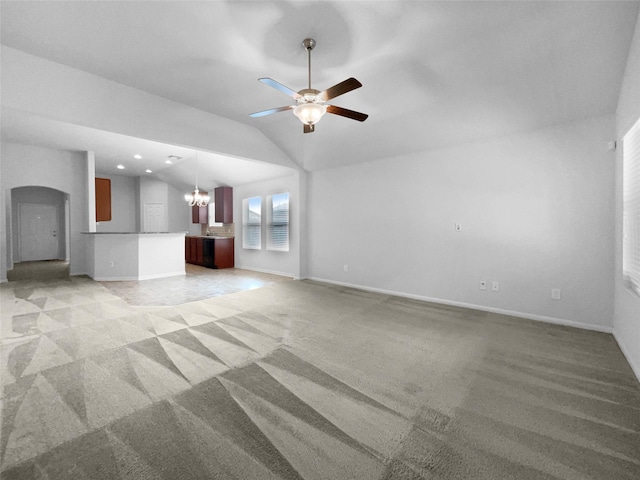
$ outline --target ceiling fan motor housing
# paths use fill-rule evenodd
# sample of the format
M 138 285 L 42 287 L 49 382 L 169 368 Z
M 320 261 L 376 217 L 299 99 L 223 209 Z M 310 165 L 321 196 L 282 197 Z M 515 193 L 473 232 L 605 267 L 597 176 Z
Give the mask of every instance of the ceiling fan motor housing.
M 316 103 L 320 104 L 324 103 L 324 98 L 320 95 L 321 91 L 314 89 L 303 89 L 298 92 L 300 96 L 297 100 L 297 104 L 310 103 Z

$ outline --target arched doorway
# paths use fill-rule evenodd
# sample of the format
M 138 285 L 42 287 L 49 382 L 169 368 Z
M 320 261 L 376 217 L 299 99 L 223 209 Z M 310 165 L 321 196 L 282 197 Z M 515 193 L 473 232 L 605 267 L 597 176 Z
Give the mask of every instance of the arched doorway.
M 68 278 L 69 274 L 69 194 L 52 188 L 40 186 L 24 186 L 10 189 L 10 219 L 7 223 L 7 243 L 8 249 L 7 268 L 7 277 L 8 281 L 29 280 L 39 280 L 57 278 Z

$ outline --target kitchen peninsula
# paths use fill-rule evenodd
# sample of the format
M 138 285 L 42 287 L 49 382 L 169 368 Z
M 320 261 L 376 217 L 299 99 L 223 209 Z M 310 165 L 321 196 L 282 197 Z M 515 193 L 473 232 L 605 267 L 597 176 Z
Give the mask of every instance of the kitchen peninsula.
M 131 233 L 91 232 L 86 234 L 87 238 L 88 274 L 94 280 L 105 281 L 142 280 L 172 276 L 185 275 L 185 255 L 184 244 L 186 232 L 170 233 Z

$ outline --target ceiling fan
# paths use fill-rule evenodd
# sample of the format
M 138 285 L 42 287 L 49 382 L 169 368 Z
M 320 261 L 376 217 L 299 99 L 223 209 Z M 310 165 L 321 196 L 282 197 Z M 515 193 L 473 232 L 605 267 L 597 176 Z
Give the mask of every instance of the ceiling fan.
M 301 43 L 308 54 L 308 88 L 296 92 L 282 84 L 270 78 L 258 78 L 259 81 L 280 91 L 290 96 L 296 100 L 297 104 L 262 111 L 250 114 L 251 117 L 257 118 L 279 112 L 290 110 L 299 118 L 304 125 L 304 133 L 314 132 L 316 124 L 326 112 L 362 122 L 368 118 L 367 114 L 362 113 L 336 106 L 326 104 L 327 101 L 361 87 L 361 83 L 353 77 L 337 84 L 323 91 L 319 91 L 311 88 L 311 52 L 317 43 L 311 38 L 307 38 Z

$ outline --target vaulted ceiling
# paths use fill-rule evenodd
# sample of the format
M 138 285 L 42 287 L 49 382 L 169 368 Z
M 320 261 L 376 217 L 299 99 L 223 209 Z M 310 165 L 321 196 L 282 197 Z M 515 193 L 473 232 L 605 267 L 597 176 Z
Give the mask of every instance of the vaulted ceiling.
M 259 130 L 303 169 L 316 170 L 443 147 L 615 112 L 618 95 L 640 2 L 469 1 L 273 2 L 261 1 L 171 2 L 57 1 L 45 2 L 1 1 L 1 44 L 245 124 Z M 307 85 L 307 56 L 300 42 L 310 36 L 318 42 L 312 54 L 312 87 L 322 90 L 352 76 L 361 81 L 364 87 L 337 98 L 330 103 L 370 114 L 364 123 L 326 114 L 313 133 L 304 135 L 299 121 L 289 111 L 261 118 L 251 118 L 248 113 L 294 103 L 289 97 L 256 81 L 260 77 L 270 77 L 298 91 Z M 3 139 L 38 142 L 38 133 L 48 130 L 14 113 L 3 120 Z M 59 132 L 73 127 L 50 126 L 58 131 L 58 148 L 85 148 Z M 42 133 L 41 145 L 51 145 L 53 134 Z M 101 157 L 115 154 L 105 146 Z

